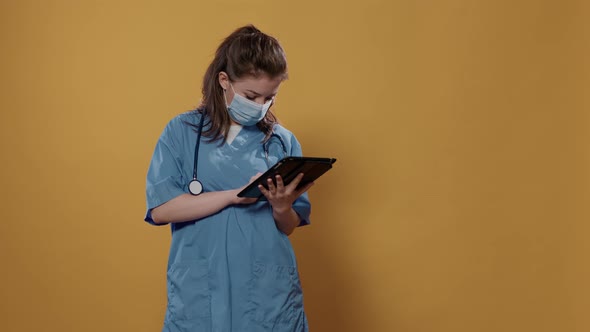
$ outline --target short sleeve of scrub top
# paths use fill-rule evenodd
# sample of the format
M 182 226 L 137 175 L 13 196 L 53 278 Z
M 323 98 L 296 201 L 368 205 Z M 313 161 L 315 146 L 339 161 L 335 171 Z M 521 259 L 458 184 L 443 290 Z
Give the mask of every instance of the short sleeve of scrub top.
M 184 190 L 186 179 L 183 179 L 181 170 L 183 161 L 177 153 L 179 141 L 175 134 L 180 130 L 179 126 L 185 125 L 177 117 L 170 121 L 163 131 L 156 145 L 148 171 L 146 185 L 147 212 L 145 218 L 146 221 L 154 225 L 161 225 L 154 222 L 151 215 L 151 210 L 182 194 L 188 192 Z

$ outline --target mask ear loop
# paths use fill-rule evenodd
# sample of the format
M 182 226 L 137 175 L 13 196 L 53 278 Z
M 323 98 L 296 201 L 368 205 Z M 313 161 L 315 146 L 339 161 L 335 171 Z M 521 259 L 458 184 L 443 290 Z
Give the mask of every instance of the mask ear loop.
M 188 187 L 190 193 L 195 196 L 201 194 L 203 191 L 203 186 L 201 182 L 197 180 L 197 176 L 198 154 L 200 145 L 202 130 L 204 122 L 205 114 L 204 110 L 202 111 L 199 126 L 197 140 L 195 148 L 194 162 L 193 173 L 193 179 L 189 182 Z
M 223 91 L 224 98 L 227 110 L 228 108 L 229 110 L 229 103 L 227 102 L 227 98 L 226 93 L 227 89 L 222 87 Z M 236 94 L 234 87 L 228 79 L 228 83 L 234 94 L 234 99 Z
M 227 101 L 226 90 L 227 89 L 223 88 L 223 92 L 224 100 L 226 105 L 226 109 L 229 109 L 229 105 Z

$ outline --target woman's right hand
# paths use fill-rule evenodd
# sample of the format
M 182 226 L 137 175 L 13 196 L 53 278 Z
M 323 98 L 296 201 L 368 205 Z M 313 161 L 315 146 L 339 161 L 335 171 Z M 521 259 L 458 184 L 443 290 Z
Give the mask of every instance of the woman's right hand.
M 254 203 L 259 199 L 255 198 L 243 197 L 239 197 L 236 195 L 240 192 L 253 182 L 260 176 L 263 174 L 259 172 L 255 175 L 251 177 L 248 183 L 242 187 L 234 190 L 235 192 L 235 199 L 234 204 L 250 204 Z

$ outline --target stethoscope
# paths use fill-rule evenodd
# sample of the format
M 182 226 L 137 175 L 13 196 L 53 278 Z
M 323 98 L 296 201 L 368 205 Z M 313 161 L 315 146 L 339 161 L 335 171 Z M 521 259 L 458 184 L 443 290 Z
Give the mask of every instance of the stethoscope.
M 189 192 L 193 195 L 200 195 L 203 191 L 203 186 L 201 182 L 197 179 L 197 170 L 199 149 L 202 133 L 204 122 L 205 115 L 206 114 L 202 113 L 198 129 L 197 138 L 194 155 L 193 178 L 188 185 Z M 278 134 L 272 133 L 268 140 L 263 143 L 263 148 L 267 165 L 269 168 L 269 147 L 273 138 L 277 138 L 280 143 L 285 157 L 287 156 L 287 152 L 285 144 L 283 140 Z

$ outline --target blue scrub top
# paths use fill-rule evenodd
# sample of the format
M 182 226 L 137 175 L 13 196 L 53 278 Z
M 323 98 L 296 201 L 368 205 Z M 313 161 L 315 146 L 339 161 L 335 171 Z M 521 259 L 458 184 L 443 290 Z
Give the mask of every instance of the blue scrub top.
M 307 321 L 303 308 L 303 299 L 295 255 L 288 237 L 276 227 L 271 208 L 267 200 L 248 205 L 231 205 L 217 213 L 195 221 L 171 224 L 172 238 L 167 271 L 168 301 L 163 331 L 186 332 L 190 331 L 241 332 L 285 331 L 294 332 L 308 331 Z M 255 126 L 244 126 L 231 144 L 210 141 L 204 135 L 201 140 L 198 163 L 198 178 L 207 192 L 235 189 L 245 185 L 253 175 L 266 170 L 285 155 L 279 142 L 269 144 L 269 160 L 266 159 L 262 143 L 265 135 Z M 188 191 L 188 184 L 193 176 L 193 164 L 197 133 L 188 123 L 198 126 L 201 114 L 192 111 L 177 116 L 168 123 L 157 143 L 147 175 L 147 213 L 144 221 L 154 224 L 150 214 L 152 209 Z M 287 153 L 292 156 L 302 156 L 301 146 L 293 134 L 282 126 L 276 125 L 273 132 L 283 139 Z M 309 224 L 310 204 L 306 193 L 294 202 L 293 208 L 300 216 L 302 225 Z

